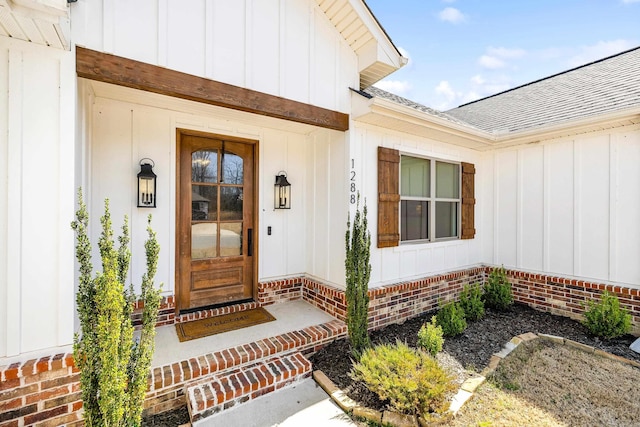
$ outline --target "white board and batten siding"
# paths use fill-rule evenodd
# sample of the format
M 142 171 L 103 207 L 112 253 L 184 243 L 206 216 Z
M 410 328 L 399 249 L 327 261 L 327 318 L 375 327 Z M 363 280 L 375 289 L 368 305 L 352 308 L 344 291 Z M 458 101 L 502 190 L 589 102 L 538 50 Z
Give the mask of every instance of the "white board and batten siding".
M 377 147 L 381 146 L 396 149 L 402 154 L 446 160 L 456 162 L 467 162 L 476 164 L 476 169 L 481 156 L 478 152 L 442 142 L 384 129 L 379 127 L 358 123 L 354 126 L 349 157 L 355 161 L 352 170 L 356 172 L 356 188 L 360 191 L 362 199 L 366 198 L 368 210 L 368 222 L 372 237 L 371 259 L 372 269 L 370 287 L 376 287 L 389 283 L 395 283 L 416 278 L 420 278 L 442 272 L 455 270 L 481 263 L 481 239 L 483 235 L 477 224 L 482 201 L 477 196 L 476 213 L 476 238 L 468 240 L 454 240 L 424 243 L 400 243 L 399 247 L 377 249 L 377 203 L 378 197 L 377 178 Z M 352 216 L 355 211 L 355 205 L 351 204 L 350 209 Z M 477 193 L 479 184 L 476 180 Z
M 21 354 L 28 354 L 42 349 L 70 344 L 72 340 L 74 315 L 73 234 L 70 225 L 73 218 L 74 194 L 74 101 L 75 85 L 73 57 L 70 52 L 48 48 L 31 43 L 0 37 L 0 93 L 8 95 L 0 97 L 0 237 L 0 360 Z
M 640 128 L 636 126 L 612 131 L 604 131 L 493 152 L 484 154 L 481 166 L 483 174 L 477 184 L 481 190 L 479 197 L 485 209 L 482 213 L 482 229 L 489 237 L 483 240 L 482 252 L 485 262 L 537 272 L 579 277 L 596 281 L 607 281 L 638 285 L 640 281 L 640 194 L 637 190 L 640 179 Z
M 349 112 L 350 102 L 349 87 L 358 87 L 359 81 L 357 56 L 313 0 L 191 0 L 187 2 L 166 0 L 81 0 L 71 6 L 74 42 L 78 45 L 238 86 L 342 112 Z

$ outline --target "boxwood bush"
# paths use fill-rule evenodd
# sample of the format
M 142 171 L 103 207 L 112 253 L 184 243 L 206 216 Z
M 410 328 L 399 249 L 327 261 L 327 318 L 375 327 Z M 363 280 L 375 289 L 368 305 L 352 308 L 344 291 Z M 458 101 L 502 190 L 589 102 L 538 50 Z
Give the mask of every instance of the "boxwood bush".
M 583 323 L 589 330 L 594 335 L 607 339 L 618 337 L 628 333 L 631 329 L 631 315 L 620 307 L 619 299 L 605 290 L 599 302 L 589 301 L 588 308 L 585 313 L 585 319 Z

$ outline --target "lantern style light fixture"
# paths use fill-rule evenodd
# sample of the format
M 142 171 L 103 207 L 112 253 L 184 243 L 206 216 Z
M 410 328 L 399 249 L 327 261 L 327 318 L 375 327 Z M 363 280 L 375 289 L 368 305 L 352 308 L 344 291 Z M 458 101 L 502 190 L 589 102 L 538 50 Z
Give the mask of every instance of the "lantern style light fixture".
M 288 182 L 286 172 L 282 171 L 279 171 L 275 178 L 274 197 L 274 209 L 290 209 L 290 196 L 291 184 Z
M 152 159 L 144 158 L 140 160 L 141 171 L 137 174 L 138 182 L 138 200 L 137 207 L 148 208 L 156 208 L 156 181 L 157 175 L 152 171 L 155 164 Z

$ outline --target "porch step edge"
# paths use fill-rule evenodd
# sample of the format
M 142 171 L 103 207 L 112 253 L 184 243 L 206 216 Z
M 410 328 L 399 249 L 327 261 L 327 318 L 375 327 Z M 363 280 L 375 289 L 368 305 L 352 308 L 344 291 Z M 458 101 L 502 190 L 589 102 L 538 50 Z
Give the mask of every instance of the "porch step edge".
M 337 320 L 330 321 L 248 343 L 160 366 L 152 367 L 149 379 L 149 392 L 151 396 L 161 394 L 168 388 L 181 384 L 189 386 L 205 380 L 212 375 L 221 375 L 230 370 L 238 368 L 261 360 L 296 351 L 306 354 L 315 352 L 327 344 L 346 335 L 347 329 L 345 322 Z
M 193 423 L 235 406 L 249 401 L 269 393 L 291 385 L 311 375 L 311 362 L 303 356 L 301 352 L 295 352 L 290 354 L 278 356 L 219 375 L 214 375 L 205 382 L 186 387 L 185 394 L 190 418 Z

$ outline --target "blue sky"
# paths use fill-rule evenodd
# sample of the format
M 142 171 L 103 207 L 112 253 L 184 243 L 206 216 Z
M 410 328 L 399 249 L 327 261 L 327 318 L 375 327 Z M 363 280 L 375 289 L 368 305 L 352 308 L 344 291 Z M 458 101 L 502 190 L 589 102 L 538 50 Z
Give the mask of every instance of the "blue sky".
M 635 47 L 640 46 L 640 0 L 365 0 L 398 48 L 410 59 L 408 65 L 380 82 L 376 86 L 437 109 L 444 110 Z

